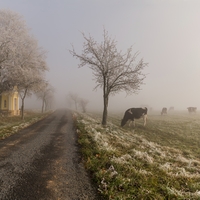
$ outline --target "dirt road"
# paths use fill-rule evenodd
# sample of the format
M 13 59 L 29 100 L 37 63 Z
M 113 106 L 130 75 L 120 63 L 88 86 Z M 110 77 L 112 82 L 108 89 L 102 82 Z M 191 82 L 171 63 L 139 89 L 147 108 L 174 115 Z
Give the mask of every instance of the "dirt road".
M 16 134 L 4 140 L 0 140 L 0 200 L 87 200 L 100 199 L 96 196 L 97 192 L 93 187 L 81 161 L 76 135 L 74 130 L 72 117 L 70 111 L 66 110 L 56 110 L 53 114 Z

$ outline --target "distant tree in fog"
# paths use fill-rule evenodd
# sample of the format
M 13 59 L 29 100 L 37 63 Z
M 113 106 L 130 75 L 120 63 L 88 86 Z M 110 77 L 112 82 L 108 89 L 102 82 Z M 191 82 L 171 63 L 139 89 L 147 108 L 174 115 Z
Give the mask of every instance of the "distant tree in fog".
M 73 103 L 75 108 L 77 111 L 79 107 L 80 108 L 84 114 L 86 112 L 86 108 L 89 102 L 88 100 L 80 97 L 76 94 L 71 92 L 68 94 L 66 99 L 69 106 L 69 107 L 73 107 L 72 106 Z
M 70 92 L 68 96 L 70 100 L 74 103 L 75 110 L 78 110 L 79 96 L 77 94 L 73 93 Z
M 87 103 L 88 105 L 89 101 L 85 99 L 80 98 L 79 101 L 79 105 L 83 113 L 87 112 L 86 111 Z
M 102 120 L 102 125 L 107 125 L 107 112 L 109 97 L 111 93 L 113 95 L 122 91 L 125 91 L 127 94 L 136 93 L 140 90 L 140 86 L 142 85 L 144 80 L 146 76 L 142 71 L 148 64 L 143 62 L 143 59 L 136 61 L 138 53 L 132 54 L 132 47 L 127 49 L 126 53 L 121 53 L 123 52 L 117 50 L 117 43 L 115 40 L 108 36 L 108 32 L 104 28 L 103 37 L 103 41 L 100 43 L 96 42 L 92 36 L 86 37 L 85 34 L 82 34 L 85 41 L 83 47 L 82 54 L 77 54 L 73 46 L 70 52 L 73 56 L 80 60 L 79 68 L 86 65 L 92 70 L 96 81 L 96 85 L 95 90 L 99 87 L 103 89 L 103 104 L 104 104 Z
M 54 101 L 54 94 L 55 90 L 48 82 L 44 81 L 41 85 L 40 89 L 36 92 L 36 96 L 40 99 L 42 100 L 42 107 L 41 112 L 43 113 L 45 111 L 52 109 L 52 105 Z

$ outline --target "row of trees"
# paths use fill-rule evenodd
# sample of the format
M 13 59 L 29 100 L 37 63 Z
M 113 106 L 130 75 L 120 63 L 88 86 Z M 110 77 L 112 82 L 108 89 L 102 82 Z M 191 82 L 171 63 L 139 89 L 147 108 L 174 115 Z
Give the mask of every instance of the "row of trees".
M 75 110 L 81 109 L 82 112 L 85 113 L 87 108 L 87 106 L 89 102 L 88 100 L 83 98 L 79 97 L 80 96 L 74 93 L 70 92 L 67 96 L 67 102 L 69 107 L 71 108 L 73 103 L 74 107 Z
M 0 10 L 0 74 L 0 95 L 5 91 L 10 91 L 16 86 L 18 88 L 22 102 L 21 113 L 23 119 L 24 117 L 24 101 L 27 95 L 31 95 L 32 93 L 36 93 L 43 101 L 45 105 L 46 99 L 42 94 L 48 91 L 54 91 L 49 89 L 51 87 L 45 79 L 45 73 L 48 69 L 45 59 L 46 59 L 46 53 L 43 48 L 39 47 L 37 40 L 31 35 L 29 30 L 22 16 L 12 11 L 8 10 Z
M 45 73 L 48 69 L 45 59 L 46 59 L 46 53 L 42 48 L 38 46 L 37 40 L 31 35 L 25 22 L 19 14 L 9 10 L 0 10 L 0 90 L 0 94 L 3 92 L 12 90 L 14 86 L 18 87 L 22 101 L 21 113 L 23 119 L 24 107 L 24 101 L 26 96 L 35 93 L 43 100 L 42 112 L 51 104 L 50 102 L 53 96 L 53 89 L 45 79 Z M 80 61 L 79 67 L 88 66 L 93 72 L 96 83 L 95 90 L 99 87 L 103 89 L 103 103 L 104 107 L 103 111 L 102 124 L 106 126 L 107 120 L 107 112 L 109 99 L 110 95 L 114 95 L 124 90 L 128 94 L 129 94 L 138 92 L 146 76 L 142 71 L 148 64 L 143 62 L 143 59 L 137 60 L 138 53 L 132 54 L 132 47 L 128 48 L 125 53 L 117 50 L 117 42 L 109 36 L 107 31 L 104 28 L 103 36 L 103 40 L 100 44 L 90 36 L 88 37 L 83 34 L 84 41 L 82 53 L 80 54 L 76 52 L 73 46 L 70 53 Z M 82 105 L 83 113 L 88 102 L 82 99 L 82 104 L 79 98 L 79 105 Z M 73 99 L 73 95 L 71 95 L 71 100 Z

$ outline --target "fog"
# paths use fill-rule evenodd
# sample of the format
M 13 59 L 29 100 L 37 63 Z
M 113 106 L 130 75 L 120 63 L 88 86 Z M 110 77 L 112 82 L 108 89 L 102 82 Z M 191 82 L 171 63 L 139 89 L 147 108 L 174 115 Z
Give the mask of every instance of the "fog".
M 77 52 L 81 53 L 83 42 L 83 38 L 81 32 L 92 35 L 98 43 L 102 41 L 103 27 L 106 29 L 111 37 L 118 41 L 117 47 L 124 52 L 133 44 L 133 52 L 140 52 L 138 58 L 143 60 L 148 63 L 148 67 L 144 71 L 147 76 L 138 94 L 133 94 L 128 96 L 123 92 L 110 97 L 108 110 L 125 109 L 131 107 L 137 107 L 143 105 L 148 105 L 156 110 L 161 110 L 162 107 L 167 107 L 174 106 L 176 110 L 185 110 L 189 106 L 194 106 L 200 109 L 200 94 L 199 90 L 200 82 L 200 11 L 200 0 L 128 0 L 124 1 L 120 0 L 55 0 L 34 0 L 30 1 L 22 0 L 0 0 L 0 7 L 18 12 L 23 15 L 25 20 L 33 35 L 38 39 L 39 45 L 48 51 L 47 58 L 47 63 L 49 67 L 49 71 L 46 75 L 47 79 L 56 90 L 55 96 L 56 100 L 56 107 L 67 107 L 66 97 L 71 91 L 80 97 L 89 100 L 88 109 L 102 110 L 103 106 L 103 102 L 102 89 L 93 90 L 96 85 L 90 69 L 86 67 L 78 68 L 79 61 L 72 57 L 69 51 L 72 43 Z M 40 108 L 41 102 L 33 97 L 27 98 L 26 103 L 27 108 Z

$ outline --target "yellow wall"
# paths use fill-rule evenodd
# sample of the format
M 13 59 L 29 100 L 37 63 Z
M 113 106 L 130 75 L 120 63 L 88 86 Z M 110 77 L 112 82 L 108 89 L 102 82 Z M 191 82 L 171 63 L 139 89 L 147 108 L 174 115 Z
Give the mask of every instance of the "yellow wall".
M 7 95 L 2 94 L 1 105 L 1 110 L 8 110 L 9 96 Z
M 1 95 L 1 103 L 0 107 L 1 111 L 10 111 L 8 112 L 12 115 L 18 115 L 20 114 L 19 105 L 19 96 L 17 90 L 16 92 L 16 88 L 15 87 L 13 92 L 6 92 Z

